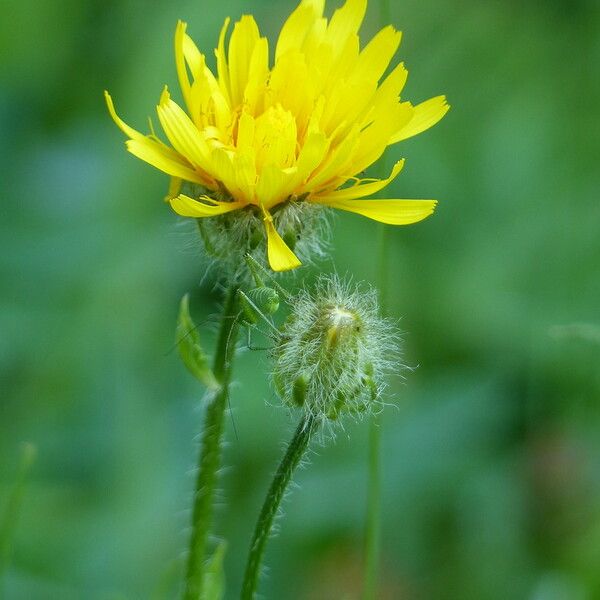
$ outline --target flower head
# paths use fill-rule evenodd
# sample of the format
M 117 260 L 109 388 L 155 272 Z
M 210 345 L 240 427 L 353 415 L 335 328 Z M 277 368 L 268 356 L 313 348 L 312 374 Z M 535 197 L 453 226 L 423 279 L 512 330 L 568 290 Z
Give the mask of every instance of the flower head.
M 178 22 L 175 35 L 175 52 L 178 77 L 187 112 L 174 101 L 165 87 L 157 107 L 158 118 L 170 145 L 165 144 L 154 135 L 144 135 L 125 124 L 116 113 L 111 97 L 105 94 L 111 116 L 128 138 L 126 147 L 134 155 L 174 178 L 169 201 L 175 212 L 185 217 L 206 218 L 236 211 L 251 211 L 262 223 L 267 241 L 267 254 L 272 270 L 281 271 L 297 267 L 301 263 L 278 230 L 273 215 L 290 204 L 318 204 L 360 214 L 384 223 L 400 225 L 413 223 L 428 217 L 436 207 L 433 200 L 365 199 L 385 188 L 400 172 L 405 161 L 399 161 L 385 180 L 360 179 L 360 174 L 383 154 L 387 146 L 415 135 L 436 124 L 449 108 L 442 95 L 414 106 L 399 99 L 408 74 L 402 63 L 383 77 L 400 43 L 401 34 L 390 25 L 382 30 L 362 49 L 358 33 L 366 11 L 367 0 L 349 0 L 328 19 L 323 16 L 325 0 L 302 0 L 283 26 L 276 45 L 273 65 L 269 59 L 269 46 L 252 16 L 244 16 L 235 24 L 226 44 L 230 21 L 226 20 L 216 48 L 216 76 L 206 64 L 206 59 L 186 32 L 186 23 Z M 199 185 L 197 194 L 181 193 L 180 182 Z
M 273 377 L 276 390 L 286 405 L 299 407 L 316 416 L 335 419 L 341 414 L 356 414 L 373 410 L 378 403 L 384 373 L 395 366 L 398 353 L 394 326 L 379 316 L 377 298 L 373 290 L 365 291 L 356 286 L 342 282 L 336 277 L 322 276 L 312 292 L 303 291 L 290 300 L 292 311 L 272 352 L 274 362 Z

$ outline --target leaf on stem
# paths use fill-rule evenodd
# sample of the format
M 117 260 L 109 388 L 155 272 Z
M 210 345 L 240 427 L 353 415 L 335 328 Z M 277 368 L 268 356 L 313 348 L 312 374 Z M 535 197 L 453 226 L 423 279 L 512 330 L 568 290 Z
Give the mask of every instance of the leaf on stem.
M 223 600 L 225 591 L 225 580 L 223 562 L 227 545 L 225 541 L 221 541 L 217 547 L 214 553 L 207 563 L 204 578 L 203 587 L 204 593 L 203 597 L 207 600 Z
M 208 388 L 214 390 L 219 389 L 219 384 L 210 368 L 208 358 L 200 344 L 200 338 L 197 327 L 191 317 L 189 310 L 189 294 L 186 294 L 181 301 L 176 331 L 178 348 L 181 359 L 191 374 Z

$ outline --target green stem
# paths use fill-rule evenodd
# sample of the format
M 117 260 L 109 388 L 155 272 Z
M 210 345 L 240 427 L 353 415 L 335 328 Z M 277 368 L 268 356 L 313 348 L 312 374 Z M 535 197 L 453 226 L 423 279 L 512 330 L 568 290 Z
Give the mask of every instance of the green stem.
M 374 600 L 377 596 L 381 534 L 381 448 L 381 441 L 380 420 L 377 415 L 372 415 L 369 431 L 368 488 L 365 546 L 365 576 L 364 587 L 362 596 L 363 600 Z
M 266 544 L 271 534 L 273 521 L 294 472 L 301 460 L 307 448 L 311 438 L 318 428 L 320 423 L 318 418 L 308 414 L 300 422 L 274 477 L 264 503 L 256 525 L 248 557 L 241 596 L 241 600 L 253 600 L 257 589 L 261 566 Z
M 206 546 L 212 519 L 214 495 L 221 461 L 221 441 L 224 425 L 224 416 L 228 401 L 229 387 L 231 378 L 232 362 L 238 333 L 237 314 L 237 286 L 231 286 L 227 293 L 220 328 L 214 362 L 213 372 L 220 386 L 207 408 L 198 464 L 199 468 L 196 482 L 192 520 L 192 531 L 189 550 L 185 587 L 183 596 L 184 600 L 197 600 L 201 598 L 206 558 Z
M 374 600 L 377 596 L 380 552 L 381 530 L 381 420 L 378 414 L 374 414 L 371 418 L 369 426 L 368 473 L 366 526 L 365 543 L 365 571 L 363 591 L 362 596 L 363 600 Z M 387 269 L 388 265 L 387 240 L 387 229 L 384 224 L 378 227 L 379 239 L 379 274 L 380 299 L 382 310 L 387 302 Z
M 380 557 L 381 529 L 381 435 L 382 422 L 378 414 L 374 414 L 371 418 L 369 428 L 368 471 L 367 504 L 365 542 L 364 552 L 365 556 L 365 572 L 362 597 L 363 600 L 376 600 L 378 593 L 378 581 Z M 388 301 L 388 279 L 389 259 L 387 226 L 381 223 L 378 227 L 378 275 L 381 312 L 385 312 Z M 386 167 L 386 156 L 383 156 L 381 168 L 385 173 Z M 389 7 L 386 2 L 382 2 L 382 12 L 389 11 Z
M 379 415 L 374 414 L 371 418 L 369 432 L 368 484 L 365 545 L 365 573 L 362 600 L 375 600 L 378 594 L 378 583 L 381 535 L 381 422 Z M 385 312 L 388 299 L 387 295 L 388 271 L 389 267 L 387 226 L 381 223 L 378 228 L 378 277 L 381 311 Z M 389 0 L 379 0 L 381 26 L 386 26 L 392 22 Z M 384 178 L 387 172 L 387 157 L 385 153 L 380 162 L 380 168 Z

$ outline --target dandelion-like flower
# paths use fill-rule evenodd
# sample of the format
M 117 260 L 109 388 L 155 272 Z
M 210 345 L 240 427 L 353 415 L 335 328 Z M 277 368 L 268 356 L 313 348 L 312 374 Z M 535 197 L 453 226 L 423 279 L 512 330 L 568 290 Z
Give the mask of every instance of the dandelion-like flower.
M 340 281 L 336 276 L 321 276 L 312 292 L 302 291 L 290 300 L 291 312 L 272 351 L 274 364 L 273 379 L 276 390 L 285 404 L 302 408 L 309 414 L 322 418 L 335 419 L 341 414 L 356 414 L 373 411 L 380 402 L 383 377 L 386 372 L 398 367 L 398 348 L 395 326 L 379 316 L 377 297 L 374 291 Z
M 418 222 L 433 213 L 435 200 L 365 199 L 386 187 L 402 171 L 404 160 L 397 162 L 386 179 L 360 179 L 361 173 L 381 157 L 387 146 L 416 135 L 437 123 L 449 108 L 443 95 L 416 105 L 399 100 L 408 74 L 402 62 L 383 77 L 400 44 L 401 34 L 391 26 L 385 27 L 362 49 L 358 33 L 366 12 L 367 0 L 349 0 L 328 19 L 323 16 L 325 0 L 302 0 L 283 26 L 275 48 L 274 63 L 271 67 L 268 40 L 261 36 L 253 16 L 244 16 L 236 23 L 226 45 L 230 20 L 225 20 L 216 49 L 217 75 L 213 74 L 200 51 L 186 32 L 186 23 L 178 22 L 175 35 L 176 68 L 187 112 L 173 100 L 165 87 L 157 107 L 158 118 L 171 146 L 164 143 L 153 133 L 147 136 L 133 129 L 117 116 L 110 94 L 106 93 L 107 104 L 114 121 L 129 138 L 126 143 L 130 153 L 173 177 L 168 200 L 176 214 L 197 218 L 213 217 L 234 211 L 250 211 L 264 226 L 269 264 L 274 271 L 290 270 L 301 264 L 273 217 L 290 205 L 315 204 L 353 212 L 384 223 L 402 225 Z

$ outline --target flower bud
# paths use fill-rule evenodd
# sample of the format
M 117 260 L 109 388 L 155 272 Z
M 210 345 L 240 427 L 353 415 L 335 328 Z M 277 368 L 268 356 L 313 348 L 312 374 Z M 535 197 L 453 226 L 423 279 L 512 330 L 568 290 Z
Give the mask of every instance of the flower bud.
M 362 290 L 358 287 L 343 283 L 335 277 L 321 277 L 312 293 L 304 291 L 291 300 L 292 312 L 283 326 L 280 337 L 273 351 L 274 366 L 273 377 L 275 388 L 286 405 L 303 409 L 318 416 L 335 419 L 344 414 L 358 414 L 372 411 L 379 401 L 383 375 L 394 363 L 397 352 L 394 327 L 378 316 L 377 298 L 373 290 Z

